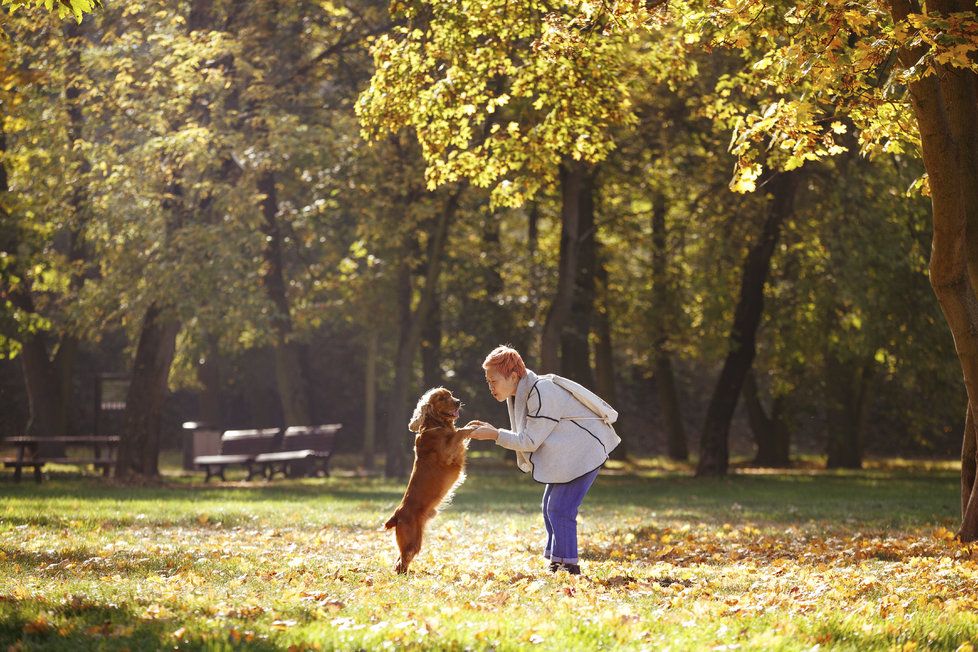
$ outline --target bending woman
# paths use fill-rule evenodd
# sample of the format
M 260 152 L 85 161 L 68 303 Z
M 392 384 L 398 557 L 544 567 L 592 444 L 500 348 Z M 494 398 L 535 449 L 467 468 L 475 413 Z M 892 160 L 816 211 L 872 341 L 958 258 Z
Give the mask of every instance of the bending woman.
M 501 429 L 481 421 L 474 421 L 467 425 L 479 426 L 471 438 L 495 441 L 499 446 L 516 451 L 518 467 L 545 486 L 542 508 L 547 537 L 544 555 L 550 562 L 550 571 L 566 570 L 572 574 L 580 574 L 577 540 L 577 515 L 584 498 L 610 453 L 621 441 L 612 426 L 585 406 L 572 394 L 555 383 L 550 376 L 539 376 L 526 367 L 519 353 L 510 347 L 500 346 L 490 353 L 482 364 L 490 391 L 496 400 L 507 403 L 511 429 Z

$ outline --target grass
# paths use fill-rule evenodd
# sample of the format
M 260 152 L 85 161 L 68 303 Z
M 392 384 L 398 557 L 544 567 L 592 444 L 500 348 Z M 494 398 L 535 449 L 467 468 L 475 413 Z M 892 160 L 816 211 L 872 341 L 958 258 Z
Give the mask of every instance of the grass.
M 698 480 L 679 470 L 662 471 L 650 463 L 601 475 L 585 501 L 580 524 L 584 578 L 548 574 L 539 555 L 542 521 L 537 511 L 542 488 L 512 469 L 478 458 L 451 506 L 434 522 L 422 552 L 406 578 L 390 571 L 396 556 L 392 535 L 379 528 L 403 492 L 403 482 L 348 475 L 324 479 L 202 485 L 200 480 L 170 475 L 162 486 L 128 487 L 62 472 L 43 484 L 0 482 L 0 649 L 110 650 L 187 649 L 642 649 L 957 649 L 978 639 L 978 549 L 956 543 L 951 535 L 957 519 L 958 481 L 953 464 L 884 463 L 860 472 L 821 472 L 810 468 L 770 474 L 742 471 L 721 480 Z

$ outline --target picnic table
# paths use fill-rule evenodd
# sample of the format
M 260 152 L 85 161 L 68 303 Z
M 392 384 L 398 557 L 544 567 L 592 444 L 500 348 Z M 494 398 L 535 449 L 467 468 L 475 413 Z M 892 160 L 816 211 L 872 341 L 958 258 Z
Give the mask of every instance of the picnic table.
M 97 469 L 101 468 L 103 475 L 108 476 L 116 460 L 116 454 L 120 438 L 116 436 L 63 436 L 49 437 L 19 436 L 0 440 L 0 447 L 17 447 L 16 458 L 3 458 L 4 468 L 14 468 L 14 482 L 20 482 L 23 467 L 30 466 L 34 468 L 34 477 L 36 482 L 42 482 L 41 469 L 48 463 L 67 464 L 87 466 L 92 465 Z M 45 457 L 38 454 L 40 446 L 46 443 L 61 443 L 67 447 L 87 449 L 91 451 L 91 456 L 74 457 L 67 454 L 63 457 Z

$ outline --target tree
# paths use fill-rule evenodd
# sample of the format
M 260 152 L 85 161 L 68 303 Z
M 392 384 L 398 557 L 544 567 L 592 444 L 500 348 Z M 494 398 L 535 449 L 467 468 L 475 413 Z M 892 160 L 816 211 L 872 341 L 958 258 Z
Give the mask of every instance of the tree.
M 798 173 L 771 174 L 761 185 L 766 190 L 770 187 L 770 201 L 762 231 L 752 245 L 744 262 L 739 299 L 730 333 L 730 349 L 727 355 L 707 411 L 700 442 L 700 453 L 697 469 L 697 475 L 721 475 L 726 473 L 730 457 L 727 446 L 729 424 L 756 352 L 756 333 L 763 313 L 764 289 L 771 261 L 783 222 L 792 214 L 798 186 Z
M 84 14 L 92 12 L 103 7 L 102 0 L 57 0 L 57 6 L 54 0 L 3 0 L 2 6 L 15 10 L 24 7 L 44 7 L 48 12 L 56 8 L 59 19 L 72 15 L 77 22 L 81 22 Z
M 79 83 L 78 28 L 66 28 L 66 38 L 62 38 L 61 27 L 52 17 L 25 9 L 10 18 L 6 28 L 13 38 L 0 44 L 0 77 L 4 91 L 0 101 L 7 118 L 0 134 L 2 181 L 0 185 L 0 236 L 4 262 L 0 267 L 0 290 L 4 299 L 4 325 L 0 334 L 0 352 L 20 358 L 29 401 L 30 418 L 25 432 L 43 437 L 69 434 L 74 419 L 73 363 L 78 344 L 78 328 L 73 315 L 84 267 L 84 255 L 79 236 L 88 223 L 88 202 L 82 190 L 87 182 L 88 166 L 82 134 L 82 88 Z M 63 129 L 43 126 L 45 111 L 63 115 Z M 43 455 L 60 455 L 64 446 L 48 443 L 40 448 Z M 45 46 L 57 50 L 57 57 L 35 59 Z
M 895 152 L 918 147 L 928 176 L 926 182 L 932 205 L 933 235 L 930 262 L 930 279 L 952 334 L 968 395 L 962 450 L 962 524 L 958 536 L 965 541 L 978 540 L 978 469 L 975 420 L 978 335 L 974 316 L 978 233 L 972 226 L 978 213 L 978 189 L 973 182 L 978 164 L 978 104 L 975 100 L 975 72 L 971 54 L 978 49 L 973 2 L 927 2 L 926 9 L 914 0 L 894 0 L 863 5 L 844 1 L 817 5 L 786 4 L 740 7 L 724 14 L 709 7 L 687 15 L 692 26 L 698 19 L 712 20 L 719 28 L 717 41 L 737 46 L 751 41 L 765 51 L 743 78 L 752 84 L 762 80 L 779 94 L 803 80 L 814 90 L 803 98 L 776 100 L 763 115 L 745 114 L 735 137 L 743 177 L 756 176 L 756 150 L 750 145 L 759 141 L 793 152 L 793 162 L 819 158 L 846 150 L 826 139 L 838 124 L 837 115 L 848 115 L 860 133 L 860 145 L 865 153 Z M 779 39 L 777 34 L 792 33 L 790 41 Z

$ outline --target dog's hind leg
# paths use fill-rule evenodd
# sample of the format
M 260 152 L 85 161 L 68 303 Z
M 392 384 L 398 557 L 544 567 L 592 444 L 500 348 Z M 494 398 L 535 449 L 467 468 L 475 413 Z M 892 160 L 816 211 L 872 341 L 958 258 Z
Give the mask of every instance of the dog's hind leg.
M 396 525 L 396 537 L 400 553 L 400 558 L 395 567 L 396 573 L 406 573 L 409 565 L 413 559 L 419 552 L 421 545 L 423 529 L 423 523 L 414 518 L 406 518 L 402 516 L 398 521 Z

